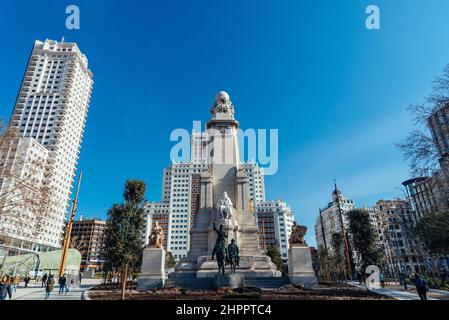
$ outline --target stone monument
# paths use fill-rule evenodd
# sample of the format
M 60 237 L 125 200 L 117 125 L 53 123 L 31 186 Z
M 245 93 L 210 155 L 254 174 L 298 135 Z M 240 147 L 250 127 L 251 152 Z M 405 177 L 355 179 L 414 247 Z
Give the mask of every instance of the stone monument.
M 307 226 L 299 226 L 294 221 L 289 241 L 290 247 L 288 251 L 288 273 L 290 281 L 293 285 L 299 285 L 305 288 L 313 288 L 317 286 L 317 278 L 313 269 L 312 260 L 310 249 L 305 242 L 304 237 L 307 231 Z
M 200 197 L 199 208 L 195 218 L 195 223 L 190 231 L 190 250 L 187 257 L 181 259 L 175 267 L 175 273 L 182 274 L 190 273 L 198 278 L 212 278 L 219 273 L 217 263 L 212 258 L 217 236 L 216 228 L 221 228 L 226 236 L 224 237 L 226 248 L 233 238 L 239 249 L 239 265 L 235 267 L 235 279 L 240 273 L 246 277 L 280 277 L 281 273 L 276 268 L 269 257 L 262 253 L 259 247 L 258 228 L 250 204 L 248 192 L 248 177 L 240 163 L 237 131 L 239 124 L 234 118 L 234 108 L 228 94 L 222 91 L 218 93 L 211 109 L 212 118 L 207 124 L 207 132 L 210 139 L 207 162 L 208 170 L 200 174 Z
M 156 288 L 160 288 L 164 287 L 165 281 L 165 251 L 163 247 L 163 243 L 164 235 L 162 227 L 159 225 L 158 221 L 155 221 L 149 239 L 149 245 L 144 249 L 142 263 L 141 272 L 137 284 L 137 290 L 144 291 Z

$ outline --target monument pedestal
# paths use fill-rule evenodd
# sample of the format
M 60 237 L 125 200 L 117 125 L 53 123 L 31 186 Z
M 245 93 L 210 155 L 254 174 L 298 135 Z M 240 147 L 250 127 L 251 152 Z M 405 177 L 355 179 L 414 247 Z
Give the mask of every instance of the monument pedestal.
M 144 248 L 143 255 L 141 273 L 138 279 L 137 286 L 137 290 L 142 291 L 158 288 L 164 287 L 165 281 L 165 250 L 162 248 L 150 247 Z
M 217 290 L 224 287 L 231 288 L 242 288 L 244 283 L 244 275 L 235 273 L 233 274 L 215 274 L 214 281 L 214 285 Z
M 315 273 L 313 269 L 310 248 L 306 246 L 293 244 L 288 251 L 288 273 L 290 280 L 291 284 L 296 285 L 302 286 L 307 289 L 317 287 L 317 279 Z
M 235 275 L 244 275 L 247 277 L 281 277 L 281 272 L 277 270 L 275 265 L 271 261 L 269 257 L 260 255 L 256 256 L 240 255 L 239 266 L 236 266 L 236 271 Z M 216 259 L 212 260 L 210 256 L 200 256 L 197 260 L 196 269 L 197 267 L 196 276 L 198 278 L 208 278 L 217 276 L 218 270 L 217 263 Z M 226 272 L 230 272 L 230 265 L 225 267 Z

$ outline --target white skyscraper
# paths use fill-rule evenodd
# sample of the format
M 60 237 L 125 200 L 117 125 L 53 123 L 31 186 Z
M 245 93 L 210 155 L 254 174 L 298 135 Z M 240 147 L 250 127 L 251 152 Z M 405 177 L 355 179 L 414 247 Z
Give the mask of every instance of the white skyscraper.
M 253 205 L 256 206 L 265 201 L 265 192 L 264 177 L 264 173 L 263 168 L 260 168 L 256 163 L 252 162 L 246 162 L 242 164 L 242 165 L 248 176 L 248 183 L 249 189 L 248 195 L 251 201 L 253 201 Z
M 78 159 L 93 85 L 92 73 L 88 68 L 88 60 L 75 43 L 58 42 L 46 39 L 45 42 L 35 41 L 10 123 L 13 127 L 17 128 L 21 138 L 31 142 L 26 144 L 35 149 L 44 148 L 48 152 L 47 156 L 43 183 L 49 188 L 49 206 L 38 234 L 33 238 L 28 238 L 25 245 L 34 250 L 41 250 L 60 247 L 64 223 Z M 13 239 L 21 235 L 9 234 Z M 2 189 L 8 183 L 3 181 Z
M 209 141 L 208 133 L 206 132 L 193 131 L 192 133 L 191 142 L 191 162 L 196 163 L 204 163 L 207 161 L 207 157 Z
M 206 164 L 184 163 L 182 164 L 172 164 L 169 168 L 164 171 L 164 193 L 163 198 L 170 208 L 170 213 L 168 221 L 167 244 L 167 250 L 171 251 L 176 259 L 186 256 L 189 249 L 190 239 L 189 231 L 194 221 L 197 210 L 197 200 L 199 193 L 199 175 L 206 168 Z
M 282 259 L 286 262 L 288 259 L 289 239 L 290 237 L 294 219 L 294 215 L 289 205 L 282 201 L 278 200 L 276 201 L 265 201 L 261 202 L 255 207 L 256 215 L 256 219 L 259 229 L 259 243 L 261 248 L 264 249 L 274 246 L 278 246 Z

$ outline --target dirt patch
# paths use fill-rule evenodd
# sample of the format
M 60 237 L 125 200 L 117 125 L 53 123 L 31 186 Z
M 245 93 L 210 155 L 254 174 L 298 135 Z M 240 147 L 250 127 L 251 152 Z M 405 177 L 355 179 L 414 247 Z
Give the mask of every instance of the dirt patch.
M 189 290 L 177 288 L 167 288 L 142 292 L 134 290 L 127 291 L 126 296 L 126 300 L 228 300 L 239 299 L 258 300 L 390 300 L 392 299 L 366 290 L 353 287 L 333 287 L 320 284 L 318 288 L 309 290 L 290 285 L 286 285 L 280 288 L 268 290 L 257 288 L 222 289 L 218 291 L 198 290 Z M 89 297 L 94 300 L 120 300 L 120 292 L 119 288 L 108 285 L 100 285 L 89 291 Z

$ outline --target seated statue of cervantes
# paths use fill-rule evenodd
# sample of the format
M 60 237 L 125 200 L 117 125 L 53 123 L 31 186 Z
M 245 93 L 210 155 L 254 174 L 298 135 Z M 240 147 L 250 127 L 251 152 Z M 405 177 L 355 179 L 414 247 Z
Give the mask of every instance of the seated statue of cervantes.
M 233 215 L 233 204 L 226 192 L 225 193 L 224 191 L 222 196 L 218 201 L 216 206 L 217 212 L 217 216 L 218 220 L 223 219 L 231 219 Z

